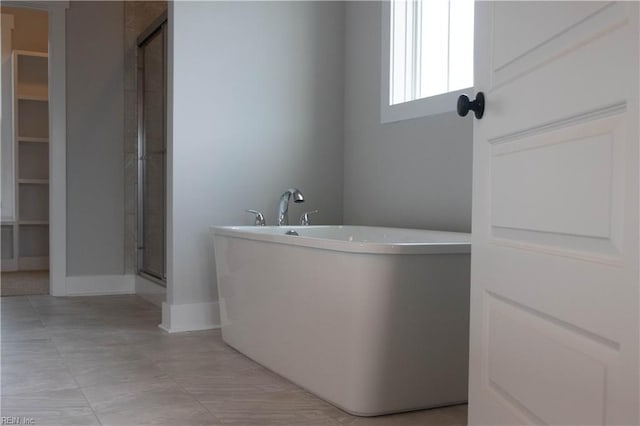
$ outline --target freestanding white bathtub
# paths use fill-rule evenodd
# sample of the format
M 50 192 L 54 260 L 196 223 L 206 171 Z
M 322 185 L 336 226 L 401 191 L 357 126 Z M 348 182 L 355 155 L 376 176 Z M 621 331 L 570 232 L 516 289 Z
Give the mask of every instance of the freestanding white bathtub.
M 460 403 L 467 401 L 470 256 L 470 234 L 357 226 L 213 227 L 216 266 L 221 307 L 222 334 L 225 342 L 259 363 L 344 410 L 355 415 L 370 416 Z M 288 230 L 295 230 L 299 236 L 284 235 Z

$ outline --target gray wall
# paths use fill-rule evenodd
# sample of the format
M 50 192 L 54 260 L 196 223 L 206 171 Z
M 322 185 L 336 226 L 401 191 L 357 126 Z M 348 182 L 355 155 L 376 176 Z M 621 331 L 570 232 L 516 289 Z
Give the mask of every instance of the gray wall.
M 169 106 L 173 97 L 172 122 L 169 132 L 169 181 L 168 302 L 177 304 L 213 301 L 217 299 L 212 241 L 207 228 L 212 225 L 253 224 L 252 219 L 243 209 L 256 208 L 263 210 L 270 225 L 274 223 L 279 195 L 288 187 L 297 186 L 304 192 L 307 203 L 291 207 L 290 218 L 295 222 L 304 209 L 320 208 L 316 223 L 342 223 L 344 4 L 329 2 L 176 2 L 169 5 L 170 41 Z
M 345 63 L 344 202 L 344 223 L 352 224 L 408 227 L 458 231 L 469 231 L 471 220 L 472 161 L 472 118 L 461 119 L 450 113 L 380 125 L 381 2 L 348 2 L 346 6 Z
M 124 268 L 124 190 L 123 171 L 124 73 L 123 31 L 124 19 L 122 2 L 79 2 L 73 1 L 67 12 L 67 197 L 67 276 L 123 274 Z

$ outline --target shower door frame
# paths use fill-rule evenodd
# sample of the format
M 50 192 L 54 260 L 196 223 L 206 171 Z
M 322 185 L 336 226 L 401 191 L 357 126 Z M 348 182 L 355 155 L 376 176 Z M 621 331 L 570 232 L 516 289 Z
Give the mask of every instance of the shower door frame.
M 137 38 L 137 145 L 138 150 L 137 193 L 137 273 L 143 277 L 155 282 L 160 285 L 166 287 L 166 279 L 167 259 L 166 255 L 167 233 L 166 215 L 167 211 L 166 201 L 167 193 L 167 184 L 166 180 L 167 162 L 166 154 L 167 150 L 167 69 L 166 65 L 167 53 L 167 27 L 168 15 L 166 10 L 148 26 Z M 163 272 L 161 277 L 144 270 L 144 192 L 146 151 L 145 150 L 144 103 L 144 57 L 142 53 L 145 45 L 153 39 L 160 32 L 162 32 L 163 58 L 164 69 L 163 74 L 163 124 L 164 146 L 163 179 L 164 214 L 163 246 L 164 250 Z

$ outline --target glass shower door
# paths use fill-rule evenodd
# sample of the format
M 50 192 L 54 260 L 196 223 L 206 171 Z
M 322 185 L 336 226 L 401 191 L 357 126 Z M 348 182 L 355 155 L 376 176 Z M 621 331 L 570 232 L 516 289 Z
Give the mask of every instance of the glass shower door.
M 139 246 L 138 268 L 140 273 L 164 282 L 166 275 L 166 229 L 165 225 L 166 209 L 166 20 L 150 30 L 147 36 L 139 42 L 138 60 L 139 64 L 138 100 L 139 176 L 138 232 Z

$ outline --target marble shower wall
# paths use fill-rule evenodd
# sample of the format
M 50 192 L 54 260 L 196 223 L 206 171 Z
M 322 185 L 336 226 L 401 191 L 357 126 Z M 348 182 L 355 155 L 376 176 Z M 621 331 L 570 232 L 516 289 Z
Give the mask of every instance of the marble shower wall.
M 132 274 L 137 272 L 137 150 L 137 37 L 160 15 L 167 9 L 167 1 L 124 1 L 125 24 L 124 31 L 125 71 L 124 75 L 125 83 L 124 110 L 125 114 L 124 133 L 125 184 L 125 273 Z

